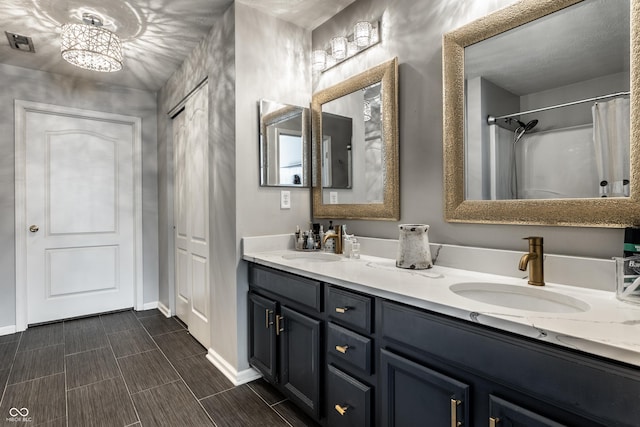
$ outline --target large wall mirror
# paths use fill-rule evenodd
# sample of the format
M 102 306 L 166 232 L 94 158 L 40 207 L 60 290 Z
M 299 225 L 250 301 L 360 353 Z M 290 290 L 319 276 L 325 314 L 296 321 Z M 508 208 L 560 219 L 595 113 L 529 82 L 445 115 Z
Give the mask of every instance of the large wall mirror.
M 399 183 L 397 87 L 398 82 L 396 58 L 313 95 L 312 102 L 313 168 L 313 217 L 320 218 L 399 220 Z
M 560 0 L 552 1 L 524 0 L 443 35 L 445 219 L 454 222 L 508 223 L 618 227 L 638 223 L 640 218 L 639 118 L 638 101 L 635 95 L 638 84 L 638 20 L 640 16 L 639 0 Z
M 310 121 L 308 108 L 285 104 L 264 99 L 259 101 L 259 106 L 260 182 L 260 186 L 284 186 L 309 187 L 309 125 Z

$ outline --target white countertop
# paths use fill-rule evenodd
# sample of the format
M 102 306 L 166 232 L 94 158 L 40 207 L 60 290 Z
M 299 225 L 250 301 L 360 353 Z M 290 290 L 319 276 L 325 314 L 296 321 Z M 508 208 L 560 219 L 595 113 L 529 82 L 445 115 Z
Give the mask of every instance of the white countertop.
M 259 246 L 245 243 L 243 258 L 248 261 L 395 301 L 525 336 L 594 354 L 634 365 L 640 367 L 640 305 L 617 301 L 614 292 L 590 289 L 547 282 L 543 289 L 528 285 L 525 279 L 471 271 L 437 265 L 427 270 L 405 270 L 396 268 L 394 259 L 362 255 L 359 260 L 346 258 L 333 262 L 316 262 L 299 259 L 287 259 L 282 256 L 297 252 L 289 249 L 265 250 Z M 463 282 L 498 282 L 527 288 L 527 292 L 543 291 L 556 293 L 576 298 L 588 304 L 590 308 L 586 312 L 566 313 L 534 312 L 483 303 L 453 293 L 448 286 Z

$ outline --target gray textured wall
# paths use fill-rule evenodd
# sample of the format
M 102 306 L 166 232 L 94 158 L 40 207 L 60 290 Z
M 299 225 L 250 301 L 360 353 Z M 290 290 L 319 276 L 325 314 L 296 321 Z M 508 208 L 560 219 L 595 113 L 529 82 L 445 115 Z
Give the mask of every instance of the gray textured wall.
M 15 204 L 14 189 L 14 100 L 18 99 L 141 117 L 142 121 L 143 239 L 144 302 L 158 301 L 158 293 L 157 184 L 156 178 L 157 168 L 156 157 L 156 98 L 155 93 L 121 87 L 110 86 L 54 74 L 0 64 L 0 75 L 2 79 L 2 89 L 0 95 L 0 147 L 0 237 L 3 247 L 0 258 L 0 327 L 15 325 L 15 242 L 14 219 Z
M 325 45 L 333 35 L 350 32 L 351 25 L 360 19 L 374 19 L 382 16 L 383 43 L 330 70 L 313 78 L 313 92 L 320 90 L 396 56 L 399 60 L 400 170 L 401 178 L 401 223 L 427 223 L 431 225 L 430 238 L 434 242 L 517 250 L 526 250 L 526 244 L 520 238 L 530 235 L 540 235 L 545 237 L 545 250 L 550 253 L 608 258 L 621 254 L 623 231 L 618 229 L 464 224 L 445 223 L 443 216 L 442 111 L 442 34 L 514 2 L 510 0 L 477 1 L 471 0 L 438 0 L 426 1 L 404 0 L 358 0 L 343 11 L 313 31 L 313 49 Z M 397 222 L 346 221 L 349 231 L 364 236 L 391 238 L 398 238 Z

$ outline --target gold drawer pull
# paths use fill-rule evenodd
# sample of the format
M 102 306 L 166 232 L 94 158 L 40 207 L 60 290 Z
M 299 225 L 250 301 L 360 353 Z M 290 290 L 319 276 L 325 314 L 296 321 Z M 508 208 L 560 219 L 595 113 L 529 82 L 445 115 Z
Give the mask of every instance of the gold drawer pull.
M 336 345 L 335 349 L 339 352 L 343 354 L 347 354 L 346 353 L 349 348 L 349 346 L 347 345 L 342 346 L 338 345 Z
M 458 427 L 462 426 L 462 422 L 457 421 L 457 407 L 462 403 L 460 400 L 452 399 L 450 400 L 451 408 L 450 406 L 451 412 L 451 427 Z
M 265 309 L 265 328 L 268 330 L 271 324 L 272 326 L 273 322 L 270 322 L 270 314 L 271 314 L 274 312 L 268 309 Z
M 497 426 L 500 421 L 500 419 L 498 418 L 490 417 L 489 420 L 489 426 L 492 427 L 497 427 Z
M 335 310 L 337 313 L 341 313 L 344 314 L 346 312 L 351 308 L 347 307 L 336 307 Z
M 347 411 L 349 407 L 350 406 L 342 406 L 338 404 L 335 405 L 335 410 L 342 416 L 344 416 Z
M 284 321 L 284 317 L 280 315 L 276 315 L 276 335 L 279 336 L 281 332 L 284 332 L 284 328 L 283 325 Z

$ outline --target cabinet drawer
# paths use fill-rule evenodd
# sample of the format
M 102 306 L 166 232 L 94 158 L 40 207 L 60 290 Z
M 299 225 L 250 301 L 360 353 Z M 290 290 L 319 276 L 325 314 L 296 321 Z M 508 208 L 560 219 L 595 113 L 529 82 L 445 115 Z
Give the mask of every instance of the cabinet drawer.
M 371 333 L 372 317 L 372 298 L 331 287 L 329 287 L 327 301 L 327 311 L 330 318 L 341 325 L 354 328 L 367 333 Z
M 347 362 L 369 374 L 371 373 L 372 347 L 372 341 L 368 338 L 329 322 L 327 332 L 327 343 L 328 353 L 334 355 L 339 359 Z
M 563 424 L 560 424 L 541 415 L 502 399 L 493 395 L 489 395 L 489 403 L 490 407 L 489 412 L 489 425 L 502 426 L 520 426 L 543 427 L 567 427 Z
M 351 426 L 353 427 L 358 426 L 367 427 L 372 425 L 371 416 L 371 406 L 372 392 L 370 387 L 356 380 L 340 370 L 330 365 L 328 366 L 327 399 L 327 413 L 328 425 L 332 427 Z
M 321 283 L 317 281 L 297 276 L 287 273 L 253 264 L 250 265 L 249 280 L 250 285 L 261 288 L 310 308 L 318 312 L 321 312 Z

